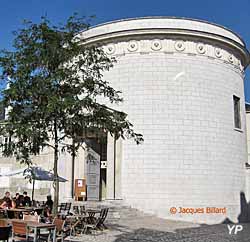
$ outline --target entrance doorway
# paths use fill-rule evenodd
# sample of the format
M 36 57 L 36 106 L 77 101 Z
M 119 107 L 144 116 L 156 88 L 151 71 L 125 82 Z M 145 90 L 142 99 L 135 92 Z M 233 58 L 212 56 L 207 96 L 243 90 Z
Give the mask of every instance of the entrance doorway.
M 106 190 L 107 172 L 106 170 L 107 166 L 107 136 L 105 136 L 100 139 L 93 137 L 94 138 L 89 138 L 86 142 L 91 151 L 87 156 L 85 160 L 86 175 L 87 187 L 87 200 L 105 200 L 106 198 Z M 97 158 L 91 160 L 91 156 Z M 99 164 L 96 163 L 99 156 L 98 163 Z M 95 160 L 95 162 L 92 161 Z

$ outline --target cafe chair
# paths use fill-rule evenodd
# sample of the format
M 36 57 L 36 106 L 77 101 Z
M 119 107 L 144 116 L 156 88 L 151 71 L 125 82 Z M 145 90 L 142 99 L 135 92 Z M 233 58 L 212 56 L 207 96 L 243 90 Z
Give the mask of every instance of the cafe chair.
M 10 236 L 11 228 L 10 226 L 5 226 L 7 227 L 3 226 L 5 227 L 0 227 L 0 241 L 8 242 Z
M 80 205 L 80 214 L 82 215 L 86 215 L 86 210 L 84 205 Z
M 5 210 L 0 210 L 0 219 L 7 218 L 7 211 Z
M 63 242 L 66 237 L 70 234 L 70 227 L 65 227 L 65 220 L 63 220 L 59 218 L 54 218 L 53 223 L 56 227 L 57 234 L 56 235 L 56 240 L 61 240 Z
M 84 224 L 83 233 L 83 234 L 87 234 L 88 232 L 93 233 L 91 232 L 95 232 L 94 234 L 96 233 L 99 228 L 100 221 L 100 217 L 98 217 L 94 223 L 95 224 L 91 223 L 93 222 Z
M 12 221 L 12 242 L 19 241 L 33 241 L 34 236 L 28 232 L 27 227 L 25 222 L 21 221 Z
M 91 220 L 87 223 L 84 226 L 84 228 L 83 233 L 85 234 L 89 231 L 91 232 L 99 230 L 107 229 L 107 227 L 104 223 L 105 219 L 106 220 L 109 208 L 102 208 L 99 217 L 95 220 Z M 93 222 L 95 223 L 92 223 Z
M 65 217 L 66 215 L 66 211 L 65 213 L 66 209 L 66 203 L 60 203 L 60 205 L 58 207 L 58 211 L 57 216 L 61 218 Z
M 69 224 L 70 226 L 71 231 L 71 235 L 75 235 L 82 232 L 84 225 L 86 217 L 82 217 L 82 215 L 86 215 L 85 207 L 83 206 L 84 208 L 84 213 L 81 205 L 79 210 L 79 206 L 75 205 L 72 210 L 73 213 L 69 215 L 74 215 L 72 216 L 66 216 L 66 224 Z
M 101 210 L 100 217 L 99 228 L 102 229 L 107 229 L 107 227 L 104 223 L 106 219 L 108 214 L 109 208 L 104 208 Z
M 75 215 L 79 215 L 80 214 L 79 207 L 77 206 L 73 206 L 73 214 Z
M 5 219 L 0 219 L 0 227 L 7 227 L 8 225 L 8 221 Z
M 69 227 L 65 227 L 65 220 L 61 219 L 56 217 L 56 218 L 53 219 L 53 223 L 56 227 L 56 241 L 62 240 L 60 241 L 63 242 L 64 242 L 64 240 L 69 234 L 70 236 L 70 229 Z M 49 233 L 43 233 L 45 234 L 41 234 L 40 237 L 43 240 L 48 240 L 48 239 L 50 235 Z
M 71 204 L 72 203 L 61 203 L 59 207 L 58 217 L 62 218 L 66 218 L 66 216 L 70 214 Z
M 58 212 L 59 214 L 63 212 L 64 210 L 65 212 L 66 207 L 66 203 L 60 203 L 60 205 L 58 207 Z

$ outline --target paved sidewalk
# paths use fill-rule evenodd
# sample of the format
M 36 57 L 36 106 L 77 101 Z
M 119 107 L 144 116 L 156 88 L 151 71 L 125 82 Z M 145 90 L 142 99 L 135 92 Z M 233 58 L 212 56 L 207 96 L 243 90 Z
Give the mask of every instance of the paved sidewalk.
M 76 238 L 72 238 L 72 241 L 115 242 L 178 242 L 250 242 L 250 224 L 240 224 L 243 226 L 243 230 L 236 235 L 230 235 L 226 224 L 212 225 L 200 225 L 191 223 L 175 221 L 165 220 L 151 216 L 146 217 L 136 217 L 132 219 L 122 220 L 118 220 L 118 222 L 108 224 L 109 229 L 102 232 L 99 232 L 95 235 L 85 235 Z

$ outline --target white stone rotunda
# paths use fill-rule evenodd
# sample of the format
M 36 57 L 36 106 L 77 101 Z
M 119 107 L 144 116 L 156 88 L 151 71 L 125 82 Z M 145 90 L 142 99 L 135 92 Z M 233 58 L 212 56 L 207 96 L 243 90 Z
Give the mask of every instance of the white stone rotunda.
M 131 206 L 164 218 L 211 223 L 219 223 L 227 218 L 236 223 L 242 211 L 241 198 L 246 192 L 245 164 L 247 160 L 247 151 L 245 121 L 244 70 L 249 62 L 249 54 L 243 41 L 239 36 L 228 29 L 205 21 L 181 18 L 157 17 L 149 17 L 116 21 L 100 25 L 80 33 L 86 44 L 98 44 L 104 47 L 108 55 L 116 57 L 115 67 L 103 76 L 115 88 L 122 91 L 124 103 L 118 108 L 128 113 L 128 118 L 134 125 L 135 130 L 143 134 L 145 140 L 144 144 L 138 146 L 131 141 L 123 141 L 119 143 L 119 155 L 112 156 L 113 145 L 110 136 L 108 144 L 107 175 L 107 199 L 122 199 Z M 226 208 L 226 213 L 209 213 L 198 209 L 207 207 L 220 208 Z M 170 211 L 170 207 L 177 207 L 177 212 L 172 215 Z M 180 207 L 187 209 L 192 208 L 184 213 L 179 212 Z M 189 211 L 196 211 L 192 215 Z

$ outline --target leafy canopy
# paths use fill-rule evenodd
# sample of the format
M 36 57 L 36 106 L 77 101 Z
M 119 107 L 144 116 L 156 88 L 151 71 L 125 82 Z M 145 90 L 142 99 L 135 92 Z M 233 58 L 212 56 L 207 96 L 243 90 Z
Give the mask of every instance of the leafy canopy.
M 85 19 L 74 15 L 68 19 L 64 25 L 53 26 L 47 18 L 43 17 L 41 22 L 37 24 L 27 21 L 22 29 L 15 32 L 15 38 L 13 43 L 14 51 L 1 50 L 0 55 L 0 65 L 3 71 L 0 77 L 2 81 L 8 83 L 8 88 L 1 90 L 2 104 L 8 108 L 8 116 L 5 122 L 1 122 L 1 133 L 9 138 L 8 143 L 3 145 L 3 153 L 7 156 L 15 155 L 18 160 L 27 164 L 31 163 L 30 155 L 38 155 L 44 147 L 48 146 L 58 151 L 58 145 L 72 153 L 78 149 L 79 145 L 66 144 L 65 139 L 73 139 L 78 144 L 84 142 L 84 133 L 93 132 L 109 132 L 117 138 L 132 138 L 138 143 L 143 141 L 142 135 L 135 133 L 132 125 L 127 119 L 127 114 L 108 107 L 105 103 L 118 103 L 122 102 L 119 91 L 114 90 L 103 77 L 103 73 L 110 70 L 115 62 L 113 58 L 108 57 L 100 46 L 85 44 L 81 37 L 80 31 L 85 30 L 90 26 Z

